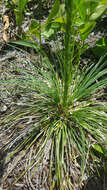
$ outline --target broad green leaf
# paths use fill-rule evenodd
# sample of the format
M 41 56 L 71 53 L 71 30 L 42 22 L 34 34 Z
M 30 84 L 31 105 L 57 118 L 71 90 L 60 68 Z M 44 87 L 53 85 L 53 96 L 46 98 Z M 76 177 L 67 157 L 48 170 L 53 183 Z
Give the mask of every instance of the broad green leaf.
M 56 22 L 53 22 L 51 25 L 52 30 L 53 29 L 57 29 L 60 28 L 61 24 L 60 26 L 60 23 Z
M 80 16 L 82 21 L 85 21 L 87 17 L 87 5 L 84 3 L 80 3 L 79 10 Z
M 104 154 L 102 147 L 99 145 L 95 144 L 91 146 L 97 151 L 102 154 Z
M 56 0 L 56 1 L 50 13 L 46 22 L 46 26 L 47 25 L 53 20 L 51 19 L 54 19 L 58 12 L 60 7 L 60 0 Z
M 17 0 L 12 0 L 13 3 L 16 4 Z
M 95 12 L 90 16 L 89 20 L 93 21 L 99 18 L 107 9 L 107 5 L 102 5 L 104 4 L 97 6 Z
M 64 23 L 66 22 L 64 17 L 58 17 L 60 18 L 56 18 L 53 22 Z
M 40 26 L 40 25 L 36 20 L 32 20 L 30 27 L 31 31 L 32 30 L 36 28 L 38 29 Z
M 82 40 L 85 40 L 92 31 L 96 24 L 96 22 L 89 22 L 85 24 L 86 25 L 81 26 L 80 31 L 79 29 L 80 33 Z
M 100 56 L 104 55 L 107 51 L 107 39 L 106 38 L 102 38 L 96 42 L 96 44 L 92 49 L 93 53 L 98 56 Z
M 78 18 L 75 20 L 75 25 L 78 27 L 80 27 L 85 24 L 84 23 L 81 19 L 82 18 Z
M 89 16 L 93 13 L 95 9 L 98 4 L 98 2 L 93 0 L 92 1 L 88 0 L 76 1 L 78 0 L 75 1 L 77 9 L 77 10 L 79 14 L 82 21 L 87 22 L 89 20 Z
M 18 40 L 20 41 L 11 41 L 11 43 L 12 43 L 23 46 L 28 47 L 34 48 L 35 50 L 39 50 L 40 48 L 39 44 L 35 42 L 35 43 L 30 42 L 26 41 L 22 41 Z
M 52 35 L 53 35 L 55 31 L 53 31 L 55 30 L 51 28 L 48 30 L 46 30 L 41 33 L 42 36 L 47 39 Z
M 27 33 L 31 33 L 29 34 L 34 35 L 38 38 L 40 38 L 40 34 L 39 27 L 40 29 L 40 24 L 36 22 L 38 21 L 34 20 L 31 22 L 31 24 L 29 28 L 29 32 Z
M 47 57 L 47 56 L 40 46 L 37 42 L 34 42 L 34 43 L 30 41 L 22 41 L 18 40 L 20 41 L 11 41 L 11 43 L 23 46 L 28 47 L 30 47 L 36 50 L 39 54 L 39 55 Z

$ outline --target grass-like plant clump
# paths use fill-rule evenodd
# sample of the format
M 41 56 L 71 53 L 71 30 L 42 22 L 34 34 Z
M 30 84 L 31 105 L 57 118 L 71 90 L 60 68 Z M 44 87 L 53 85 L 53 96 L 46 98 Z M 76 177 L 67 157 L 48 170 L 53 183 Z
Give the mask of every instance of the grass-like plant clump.
M 15 127 L 27 117 L 32 116 L 34 120 L 33 126 L 30 130 L 29 135 L 10 155 L 11 157 L 24 148 L 24 156 L 35 144 L 35 159 L 32 159 L 30 164 L 26 171 L 33 167 L 38 167 L 38 165 L 42 160 L 46 152 L 47 143 L 49 145 L 48 149 L 49 157 L 49 179 L 50 189 L 59 189 L 63 190 L 68 189 L 74 189 L 80 186 L 84 177 L 84 174 L 93 162 L 93 148 L 95 144 L 103 146 L 107 138 L 107 102 L 100 102 L 104 87 L 107 85 L 107 80 L 106 76 L 107 72 L 106 66 L 107 62 L 107 55 L 102 56 L 96 65 L 92 63 L 81 71 L 79 67 L 81 51 L 82 46 L 76 49 L 77 44 L 75 35 L 71 40 L 71 35 L 78 34 L 78 32 L 73 25 L 72 20 L 74 12 L 71 8 L 73 4 L 71 0 L 65 1 L 66 13 L 64 49 L 62 53 L 58 58 L 60 69 L 60 74 L 55 70 L 52 64 L 46 56 L 41 54 L 40 65 L 33 64 L 31 70 L 19 70 L 20 74 L 15 79 L 8 81 L 10 86 L 13 83 L 18 85 L 21 93 L 25 98 L 17 108 L 7 116 L 0 121 L 0 125 L 8 127 Z M 27 128 L 28 124 L 24 124 L 23 127 Z M 75 181 L 76 176 L 78 179 L 76 185 Z M 21 174 L 24 175 L 25 171 Z

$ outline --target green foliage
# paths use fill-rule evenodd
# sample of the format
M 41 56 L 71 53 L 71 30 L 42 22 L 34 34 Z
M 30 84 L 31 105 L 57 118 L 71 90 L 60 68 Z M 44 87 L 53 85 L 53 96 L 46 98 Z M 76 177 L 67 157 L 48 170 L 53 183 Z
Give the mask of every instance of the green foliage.
M 16 18 L 16 22 L 19 27 L 21 27 L 22 23 L 24 19 L 24 17 L 23 13 L 25 9 L 26 3 L 27 5 L 28 0 L 17 0 L 19 1 L 15 1 L 16 9 L 14 10 Z
M 107 149 L 102 145 L 94 144 L 92 147 L 99 153 L 104 157 L 107 157 Z
M 93 53 L 98 56 L 100 57 L 100 56 L 104 55 L 107 51 L 107 39 L 106 38 L 103 38 L 99 39 L 96 43 L 96 44 L 92 49 Z
M 71 21 L 73 18 L 72 25 L 73 23 L 74 27 L 77 27 L 80 33 L 81 39 L 84 40 L 86 39 L 96 25 L 96 20 L 106 12 L 107 8 L 107 4 L 105 0 L 92 0 L 94 1 L 88 0 L 89 1 L 85 0 L 80 1 L 76 0 L 75 1 L 73 0 L 72 2 L 74 6 L 69 8 L 73 9 Z M 56 0 L 46 21 L 41 27 L 41 32 L 40 29 L 40 23 L 36 23 L 38 22 L 35 20 L 33 20 L 29 28 L 27 35 L 30 36 L 34 35 L 35 36 L 38 38 L 42 37 L 41 36 L 47 39 L 52 35 L 57 32 L 63 30 L 61 31 L 65 31 L 66 16 L 65 15 L 66 10 L 65 9 L 65 4 L 60 1 L 61 0 Z M 11 2 L 7 0 L 7 5 L 12 11 L 13 9 L 15 14 L 16 20 L 16 22 L 19 28 L 19 31 L 21 31 L 21 26 L 24 19 L 24 13 L 26 6 L 26 5 L 29 0 L 17 0 L 19 1 L 14 0 L 10 3 Z M 39 5 L 41 1 L 38 1 L 38 3 Z
M 27 4 L 29 0 L 12 0 L 11 2 L 8 0 L 6 2 L 7 7 L 11 8 L 10 9 L 14 11 L 15 16 L 16 20 L 16 24 L 17 24 L 19 28 L 19 32 L 21 30 L 21 26 L 24 19 L 24 12 L 26 7 L 26 3 Z
M 104 143 L 104 138 L 107 138 L 106 128 L 107 124 L 107 106 L 106 102 L 101 102 L 98 100 L 102 94 L 100 90 L 107 85 L 107 79 L 103 77 L 107 73 L 107 69 L 104 68 L 107 63 L 106 56 L 99 60 L 99 62 L 95 65 L 91 65 L 91 70 L 90 67 L 80 73 L 79 69 L 76 73 L 74 71 L 72 74 L 72 80 L 70 80 L 71 84 L 68 88 L 67 98 L 65 107 L 64 92 L 65 79 L 63 76 L 60 78 L 53 68 L 47 57 L 46 59 L 43 58 L 42 65 L 38 67 L 36 63 L 32 65 L 32 70 L 24 70 L 20 69 L 19 72 L 20 74 L 14 79 L 7 81 L 7 89 L 13 86 L 13 88 L 16 84 L 19 88 L 23 96 L 27 97 L 26 102 L 25 100 L 10 114 L 3 119 L 1 117 L 0 125 L 8 127 L 15 127 L 19 123 L 23 121 L 28 117 L 33 116 L 34 120 L 34 124 L 28 138 L 21 144 L 17 148 L 10 156 L 18 152 L 24 148 L 25 154 L 26 154 L 34 144 L 37 148 L 34 150 L 36 156 L 29 167 L 35 165 L 35 167 L 40 163 L 45 153 L 45 149 L 46 145 L 50 142 L 49 154 L 50 158 L 50 176 L 49 180 L 50 186 L 50 190 L 54 182 L 56 189 L 64 189 L 67 187 L 71 188 L 75 187 L 71 178 L 75 179 L 70 169 L 71 167 L 75 175 L 79 176 L 81 180 L 84 175 L 85 170 L 87 166 L 88 158 L 91 158 L 89 153 L 92 145 L 98 151 L 103 151 L 95 143 L 99 144 Z M 78 174 L 78 166 L 81 173 Z M 65 62 L 61 62 L 63 68 L 64 63 Z M 27 128 L 27 123 L 23 127 Z M 54 179 L 53 172 L 54 168 L 54 175 L 56 176 Z M 24 175 L 24 171 L 22 175 Z M 100 80 L 98 79 L 103 78 Z
M 60 5 L 60 0 L 56 0 L 56 1 L 49 15 L 47 20 L 47 24 L 49 24 L 54 17 L 56 16 L 59 11 Z
M 91 32 L 94 27 L 96 23 L 95 21 L 107 10 L 107 4 L 103 1 L 86 1 L 84 0 L 80 1 L 76 0 L 78 1 L 73 1 L 74 4 L 73 9 L 73 17 L 70 19 L 73 19 L 73 23 L 76 28 L 77 26 L 80 33 L 82 39 L 85 40 Z M 65 19 L 64 14 L 65 10 L 63 9 L 60 8 L 59 11 L 60 13 L 61 14 L 55 15 L 51 19 L 50 23 L 56 22 L 61 24 L 61 27 L 58 29 L 62 28 L 62 30 L 65 30 L 64 23 L 65 23 Z M 72 7 L 70 7 L 71 9 L 72 11 Z M 63 15 L 62 17 L 62 13 L 63 11 Z M 103 7 L 102 8 L 102 9 L 99 8 Z M 62 10 L 61 12 L 60 9 Z M 61 4 L 60 6 L 62 6 Z
M 24 123 L 23 128 L 27 128 L 28 124 L 23 122 L 25 122 L 25 118 L 33 117 L 33 126 L 28 133 L 29 136 L 21 143 L 14 150 L 10 155 L 9 158 L 23 149 L 24 149 L 23 157 L 34 146 L 35 159 L 32 159 L 28 168 L 24 171 L 20 177 L 24 175 L 26 171 L 33 167 L 37 168 L 45 155 L 47 145 L 49 144 L 48 152 L 49 154 L 49 180 L 50 190 L 57 189 L 63 190 L 70 189 L 75 189 L 81 185 L 85 173 L 90 165 L 90 159 L 93 163 L 92 151 L 92 147 L 101 153 L 105 150 L 98 146 L 105 143 L 105 139 L 107 139 L 107 102 L 100 100 L 103 93 L 103 88 L 107 86 L 107 78 L 105 77 L 107 73 L 106 64 L 107 66 L 107 54 L 100 58 L 98 63 L 96 64 L 91 63 L 87 68 L 79 69 L 81 50 L 83 43 L 77 44 L 76 38 L 84 26 L 87 28 L 81 32 L 85 37 L 81 38 L 83 42 L 87 35 L 88 29 L 92 26 L 86 26 L 90 16 L 93 14 L 97 4 L 99 7 L 99 1 L 88 1 L 82 0 L 79 7 L 79 1 L 66 0 L 64 7 L 66 7 L 63 19 L 63 28 L 65 37 L 64 40 L 64 50 L 58 58 L 58 62 L 60 66 L 60 74 L 55 70 L 52 64 L 42 49 L 41 46 L 35 43 L 18 41 L 15 43 L 29 47 L 33 47 L 41 57 L 36 63 L 30 64 L 31 69 L 19 69 L 19 74 L 15 78 L 5 82 L 1 81 L 4 86 L 8 90 L 17 85 L 23 97 L 25 97 L 14 111 L 10 110 L 11 113 L 7 116 L 1 118 L 0 124 L 7 128 L 15 128 L 20 122 Z M 59 9 L 59 1 L 57 0 L 45 25 L 46 29 L 51 27 L 50 24 L 56 22 L 55 20 L 60 18 L 54 18 Z M 92 12 L 87 13 L 85 9 L 88 3 L 94 2 L 93 6 L 88 9 Z M 76 29 L 75 27 L 78 19 L 84 24 L 80 23 Z M 33 24 L 39 27 L 38 23 L 34 22 Z M 75 182 L 75 175 L 77 178 L 77 182 Z M 85 8 L 81 10 L 83 6 Z M 93 25 L 93 21 L 90 21 Z M 77 16 L 77 20 L 75 20 Z
M 95 153 L 94 155 L 96 160 L 98 160 L 98 157 L 100 159 L 102 164 L 102 169 L 103 169 L 106 176 L 107 172 L 107 138 L 106 138 L 103 144 L 93 144 L 92 147 Z
M 94 1 L 88 0 L 90 1 L 84 0 L 80 0 L 82 1 L 74 0 L 76 1 L 72 1 L 73 7 L 68 7 L 71 9 L 72 13 L 72 18 L 71 16 L 72 23 L 74 27 L 78 28 L 82 40 L 85 40 L 92 31 L 96 24 L 96 20 L 105 13 L 107 9 L 107 5 L 106 1 L 102 0 L 92 0 Z M 60 30 L 65 31 L 65 27 L 66 19 L 65 12 L 66 12 L 64 3 L 60 3 L 60 0 L 56 0 L 56 1 L 45 23 L 41 26 L 42 30 L 42 31 L 41 35 L 46 38 L 48 38 L 53 34 Z M 37 31 L 37 27 L 35 28 L 34 26 L 34 30 Z M 32 35 L 32 30 L 30 30 L 29 31 Z

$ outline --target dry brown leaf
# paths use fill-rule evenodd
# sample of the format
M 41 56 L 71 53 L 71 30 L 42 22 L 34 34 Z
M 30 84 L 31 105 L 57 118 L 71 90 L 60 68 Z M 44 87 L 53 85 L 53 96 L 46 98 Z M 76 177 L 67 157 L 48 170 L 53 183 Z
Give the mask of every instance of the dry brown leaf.
M 3 20 L 4 26 L 4 30 L 7 30 L 10 24 L 9 23 L 9 17 L 7 15 L 3 15 Z
M 3 30 L 2 36 L 4 41 L 7 42 L 8 42 L 9 38 L 8 40 L 8 34 L 6 30 Z
M 3 32 L 2 36 L 4 41 L 7 42 L 8 42 L 9 38 L 8 37 L 8 29 L 10 25 L 9 22 L 9 17 L 7 15 L 3 15 L 3 23 L 4 25 Z

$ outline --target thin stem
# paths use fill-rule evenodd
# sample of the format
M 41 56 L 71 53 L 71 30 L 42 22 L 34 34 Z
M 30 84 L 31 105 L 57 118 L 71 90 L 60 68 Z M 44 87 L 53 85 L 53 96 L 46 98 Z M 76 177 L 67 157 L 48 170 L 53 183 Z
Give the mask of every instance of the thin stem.
M 37 1 L 39 2 L 39 12 L 40 10 L 39 17 L 39 22 L 40 28 L 39 26 L 40 38 L 40 42 L 39 40 L 40 46 L 40 50 L 42 46 L 42 41 L 41 30 L 41 26 L 42 12 L 42 1 L 41 0 Z M 40 63 L 42 61 L 41 58 L 41 54 L 40 57 Z
M 70 77 L 69 72 L 71 67 L 70 62 L 71 54 L 70 56 L 71 52 L 71 44 L 70 46 L 71 38 L 71 24 L 72 26 L 71 20 L 72 8 L 71 10 L 72 0 L 67 0 L 65 1 L 66 13 L 66 25 L 65 40 L 65 53 L 64 68 L 64 89 L 63 102 L 63 106 L 66 107 L 67 99 L 68 92 L 69 86 L 69 81 Z

